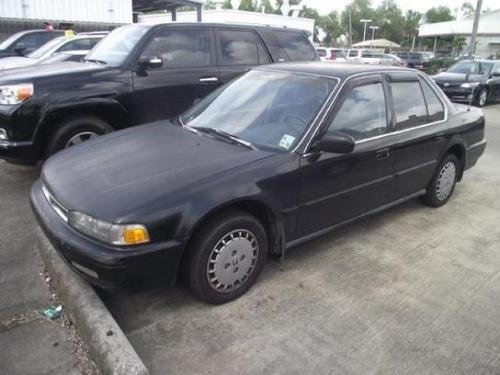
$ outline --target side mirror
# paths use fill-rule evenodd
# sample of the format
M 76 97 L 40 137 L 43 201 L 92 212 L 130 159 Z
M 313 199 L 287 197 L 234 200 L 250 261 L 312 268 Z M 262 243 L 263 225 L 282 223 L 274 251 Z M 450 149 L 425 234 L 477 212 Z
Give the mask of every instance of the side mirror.
M 23 56 L 25 54 L 26 50 L 26 49 L 25 45 L 21 42 L 20 42 L 15 45 L 14 50 L 18 55 Z
M 314 150 L 327 152 L 330 153 L 346 154 L 352 152 L 354 148 L 355 144 L 354 138 L 344 133 L 337 132 L 335 133 L 327 134 L 314 144 Z
M 162 67 L 163 63 L 163 61 L 161 57 L 157 55 L 144 55 L 139 58 L 138 62 L 138 66 L 142 68 L 158 68 Z

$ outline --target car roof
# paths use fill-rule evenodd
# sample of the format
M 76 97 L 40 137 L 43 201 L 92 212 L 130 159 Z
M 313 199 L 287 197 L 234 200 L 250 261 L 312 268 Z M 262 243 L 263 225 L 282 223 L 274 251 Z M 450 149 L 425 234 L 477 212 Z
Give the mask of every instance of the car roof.
M 292 32 L 299 32 L 304 34 L 308 33 L 304 30 L 285 27 L 275 27 L 262 25 L 244 24 L 217 23 L 191 22 L 176 22 L 174 23 L 167 23 L 151 24 L 151 28 L 159 28 L 167 26 L 170 27 L 187 27 L 185 26 L 194 27 L 213 27 L 228 28 L 239 29 L 237 28 L 246 29 L 269 30 L 277 31 Z M 139 25 L 145 25 L 143 24 L 136 24 Z
M 319 75 L 343 80 L 353 75 L 365 73 L 390 72 L 418 72 L 413 69 L 398 67 L 361 64 L 330 64 L 322 62 L 298 62 L 296 63 L 282 63 L 270 65 L 265 65 L 261 67 L 253 68 L 257 70 L 261 69 L 295 73 L 301 73 Z

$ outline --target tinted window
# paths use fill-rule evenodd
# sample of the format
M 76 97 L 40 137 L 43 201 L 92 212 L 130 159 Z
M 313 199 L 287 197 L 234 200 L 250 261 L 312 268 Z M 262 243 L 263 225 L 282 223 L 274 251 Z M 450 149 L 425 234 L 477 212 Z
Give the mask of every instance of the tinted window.
M 488 74 L 492 68 L 493 64 L 488 62 L 480 62 L 465 60 L 457 63 L 451 67 L 446 71 L 454 73 L 473 74 Z
M 349 57 L 357 57 L 358 55 L 358 51 L 356 50 L 350 50 L 349 53 Z
M 220 65 L 254 65 L 268 63 L 270 62 L 269 57 L 262 44 L 255 33 L 251 31 L 223 30 L 218 30 L 219 47 Z
M 18 43 L 22 43 L 26 49 L 27 50 L 34 50 L 38 48 L 40 46 L 44 44 L 51 39 L 52 39 L 52 34 L 48 32 L 44 32 L 40 33 L 33 33 L 23 36 L 18 42 Z
M 327 56 L 327 52 L 326 49 L 316 49 L 316 52 L 319 54 L 317 55 L 321 57 L 325 57 Z
M 339 131 L 351 135 L 357 140 L 378 136 L 387 132 L 387 118 L 384 91 L 381 83 L 374 83 L 353 88 L 341 106 L 327 132 Z
M 159 33 L 152 39 L 144 50 L 143 55 L 156 55 L 161 57 L 163 61 L 163 66 L 169 68 L 178 68 L 201 67 L 210 65 L 210 32 L 206 29 L 180 29 L 176 30 L 166 30 Z
M 316 58 L 315 52 L 311 44 L 305 35 L 301 33 L 275 31 L 274 34 L 278 41 L 281 47 L 285 52 L 289 59 L 295 61 L 310 61 Z
M 398 129 L 404 129 L 424 124 L 427 122 L 427 113 L 425 104 L 419 82 L 415 81 L 409 82 L 391 82 L 390 86 L 392 91 L 396 121 Z
M 441 101 L 437 95 L 434 91 L 429 85 L 428 83 L 423 80 L 421 82 L 422 88 L 426 102 L 427 106 L 428 116 L 428 122 L 432 122 L 439 121 L 444 119 L 444 107 Z
M 364 57 L 372 57 L 372 53 L 369 51 L 362 51 L 361 56 Z
M 67 43 L 57 50 L 57 52 L 69 51 L 76 50 L 89 50 L 100 40 L 96 38 L 89 38 L 87 39 L 77 39 Z
M 493 68 L 492 70 L 492 74 L 496 75 L 500 75 L 500 64 L 496 64 Z

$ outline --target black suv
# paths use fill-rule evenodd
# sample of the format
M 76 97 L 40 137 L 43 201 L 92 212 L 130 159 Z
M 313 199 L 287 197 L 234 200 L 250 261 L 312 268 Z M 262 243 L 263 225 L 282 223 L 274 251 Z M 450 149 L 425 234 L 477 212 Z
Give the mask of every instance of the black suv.
M 428 66 L 428 58 L 424 53 L 420 52 L 408 52 L 402 51 L 404 52 L 397 52 L 396 55 L 403 60 L 405 66 L 411 68 L 412 68 L 424 71 Z
M 14 56 L 24 56 L 34 51 L 53 38 L 64 35 L 64 31 L 60 30 L 27 30 L 12 35 L 0 43 L 0 58 Z
M 287 61 L 303 61 L 318 60 L 314 48 L 303 31 L 279 28 L 208 24 L 179 24 L 152 25 L 138 24 L 123 26 L 113 31 L 97 45 L 85 59 L 84 63 L 65 62 L 60 64 L 14 69 L 0 73 L 0 157 L 15 162 L 34 163 L 62 149 L 111 131 L 146 122 L 169 118 L 180 114 L 190 107 L 195 100 L 205 96 L 216 88 L 256 65 Z

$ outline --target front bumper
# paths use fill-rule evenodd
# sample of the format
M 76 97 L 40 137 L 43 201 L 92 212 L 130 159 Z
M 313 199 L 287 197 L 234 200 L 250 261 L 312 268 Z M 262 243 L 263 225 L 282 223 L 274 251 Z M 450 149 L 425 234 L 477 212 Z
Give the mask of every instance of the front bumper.
M 33 143 L 29 142 L 18 142 L 0 141 L 0 159 L 3 159 L 13 163 L 32 165 L 36 164 L 39 158 L 39 150 L 35 147 Z
M 104 244 L 83 235 L 76 231 L 60 218 L 49 204 L 43 194 L 41 181 L 37 180 L 33 186 L 31 192 L 31 204 L 36 217 L 43 231 L 64 261 L 77 273 L 94 285 L 107 290 L 118 292 L 124 292 L 137 290 L 161 284 L 173 284 L 177 277 L 177 271 L 186 241 L 185 239 L 163 241 L 140 245 L 124 249 L 120 247 Z
M 472 93 L 473 89 L 472 88 L 452 87 L 448 87 L 440 85 L 439 86 L 446 95 L 447 95 L 450 100 L 460 102 L 470 102 Z

